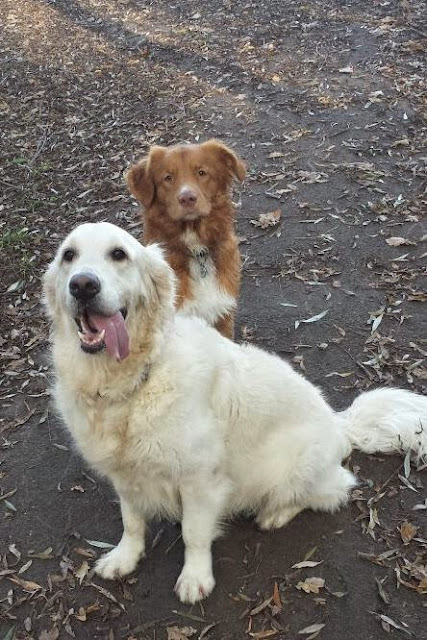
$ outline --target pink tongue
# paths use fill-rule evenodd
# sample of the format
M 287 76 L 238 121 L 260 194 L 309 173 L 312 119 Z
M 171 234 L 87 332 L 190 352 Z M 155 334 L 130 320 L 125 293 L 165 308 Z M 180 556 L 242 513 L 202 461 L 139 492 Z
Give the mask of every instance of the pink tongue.
M 105 330 L 105 342 L 108 353 L 119 361 L 125 359 L 129 354 L 129 339 L 125 324 L 124 319 L 120 311 L 109 317 L 88 314 L 90 324 L 95 327 L 98 332 Z

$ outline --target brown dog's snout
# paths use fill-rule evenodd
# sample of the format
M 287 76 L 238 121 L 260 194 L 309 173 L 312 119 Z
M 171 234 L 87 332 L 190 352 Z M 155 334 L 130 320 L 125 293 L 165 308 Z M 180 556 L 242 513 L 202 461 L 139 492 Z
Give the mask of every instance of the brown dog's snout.
M 72 276 L 69 283 L 69 290 L 72 296 L 78 300 L 83 301 L 87 301 L 92 299 L 101 291 L 101 283 L 99 279 L 95 274 L 89 273 L 80 273 Z
M 179 192 L 178 198 L 179 204 L 185 207 L 191 207 L 195 205 L 197 201 L 197 195 L 193 190 L 189 189 L 184 189 Z

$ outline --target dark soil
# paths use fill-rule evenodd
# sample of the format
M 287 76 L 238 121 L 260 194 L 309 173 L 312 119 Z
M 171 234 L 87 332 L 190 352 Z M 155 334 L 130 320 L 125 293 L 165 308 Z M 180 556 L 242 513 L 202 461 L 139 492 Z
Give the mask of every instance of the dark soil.
M 120 582 L 106 583 L 92 574 L 93 561 L 103 550 L 98 543 L 117 543 L 121 532 L 119 508 L 109 487 L 85 466 L 50 407 L 46 324 L 41 303 L 40 277 L 61 238 L 80 221 L 110 220 L 140 236 L 138 210 L 123 184 L 122 171 L 152 145 L 219 138 L 235 148 L 248 164 L 249 176 L 235 198 L 239 205 L 237 224 L 244 264 L 237 339 L 253 342 L 290 359 L 342 409 L 363 389 L 390 384 L 426 392 L 425 291 L 422 287 L 426 253 L 423 217 L 427 210 L 426 16 L 424 0 L 179 1 L 101 0 L 2 0 L 0 9 L 1 53 L 0 99 L 2 163 L 0 169 L 1 326 L 0 511 L 0 638 L 49 640 L 71 637 L 93 639 L 277 638 L 376 639 L 389 635 L 427 638 L 425 599 L 427 587 L 425 472 L 399 457 L 380 458 L 353 454 L 349 463 L 361 480 L 348 508 L 330 515 L 305 512 L 284 529 L 269 535 L 258 531 L 252 521 L 232 521 L 213 547 L 217 588 L 201 606 L 183 607 L 172 591 L 184 554 L 178 526 L 159 522 L 151 528 L 152 551 L 133 576 Z M 279 210 L 277 223 L 263 229 L 258 217 Z M 305 559 L 318 565 L 292 568 Z

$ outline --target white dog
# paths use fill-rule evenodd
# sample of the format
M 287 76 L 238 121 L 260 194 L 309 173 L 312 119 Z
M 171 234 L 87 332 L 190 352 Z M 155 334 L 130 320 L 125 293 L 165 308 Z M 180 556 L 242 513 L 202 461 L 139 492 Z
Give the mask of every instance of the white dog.
M 387 389 L 362 394 L 345 413 L 334 413 L 318 389 L 279 358 L 253 347 L 236 345 L 198 319 L 174 314 L 174 276 L 157 245 L 145 247 L 124 231 L 108 223 L 82 224 L 65 239 L 45 276 L 44 295 L 53 326 L 52 345 L 56 379 L 56 404 L 88 463 L 111 480 L 120 498 L 124 530 L 120 544 L 97 562 L 97 572 L 106 579 L 132 572 L 143 554 L 145 522 L 156 515 L 181 520 L 186 559 L 175 588 L 181 601 L 193 603 L 208 595 L 214 587 L 211 548 L 221 518 L 242 511 L 255 514 L 260 527 L 267 530 L 283 526 L 304 508 L 332 511 L 344 504 L 356 479 L 341 463 L 354 445 L 368 452 L 413 450 L 419 458 L 427 454 L 427 399 L 407 391 Z

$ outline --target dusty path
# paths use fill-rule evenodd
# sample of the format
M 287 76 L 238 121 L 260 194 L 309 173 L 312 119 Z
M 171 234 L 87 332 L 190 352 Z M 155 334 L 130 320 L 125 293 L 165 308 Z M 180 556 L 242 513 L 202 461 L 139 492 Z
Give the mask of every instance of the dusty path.
M 426 254 L 424 216 L 427 210 L 426 26 L 424 2 L 409 0 L 219 2 L 111 0 L 3 0 L 0 8 L 1 56 L 0 100 L 2 161 L 0 168 L 1 327 L 0 510 L 0 638 L 174 639 L 309 638 L 373 640 L 391 635 L 427 638 L 422 594 L 427 592 L 424 472 L 404 467 L 402 459 L 353 455 L 349 463 L 362 480 L 349 507 L 334 515 L 303 513 L 283 531 L 262 535 L 251 521 L 232 522 L 214 548 L 217 589 L 202 607 L 180 606 L 172 591 L 183 553 L 178 526 L 161 523 L 151 529 L 152 550 L 136 574 L 122 583 L 105 583 L 91 574 L 92 561 L 101 551 L 99 542 L 116 543 L 121 529 L 118 507 L 108 486 L 86 469 L 48 405 L 48 363 L 45 354 L 47 332 L 40 303 L 40 274 L 61 237 L 79 221 L 108 219 L 139 235 L 137 208 L 123 187 L 122 170 L 151 145 L 220 137 L 247 160 L 250 175 L 235 200 L 240 202 L 237 224 L 245 263 L 239 318 L 240 337 L 292 359 L 314 383 L 321 384 L 337 408 L 346 406 L 359 390 L 381 384 L 396 384 L 426 392 L 425 292 L 422 280 Z M 263 229 L 258 216 L 276 211 L 279 222 Z M 292 567 L 305 559 L 315 566 Z

